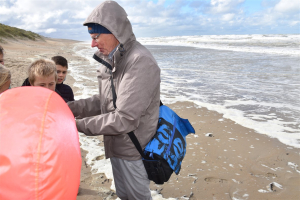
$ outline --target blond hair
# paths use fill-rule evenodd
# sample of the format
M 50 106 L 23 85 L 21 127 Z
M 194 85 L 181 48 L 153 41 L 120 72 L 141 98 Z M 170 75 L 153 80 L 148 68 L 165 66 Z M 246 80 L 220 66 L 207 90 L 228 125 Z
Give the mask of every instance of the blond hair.
M 5 67 L 1 64 L 0 65 L 0 90 L 4 84 L 11 79 L 11 75 L 10 70 Z
M 57 71 L 55 63 L 53 61 L 46 59 L 40 59 L 35 61 L 29 66 L 28 71 L 28 79 L 31 85 L 33 85 L 36 79 L 36 76 L 40 76 L 47 77 L 53 74 L 55 75 L 55 81 L 57 81 Z

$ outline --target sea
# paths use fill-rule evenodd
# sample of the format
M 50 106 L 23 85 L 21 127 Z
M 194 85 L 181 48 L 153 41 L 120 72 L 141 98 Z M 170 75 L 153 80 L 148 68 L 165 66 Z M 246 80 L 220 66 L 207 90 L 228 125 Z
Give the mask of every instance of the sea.
M 161 99 L 163 103 L 169 104 L 181 101 L 187 101 L 192 102 L 199 107 L 204 107 L 210 110 L 223 114 L 223 117 L 231 120 L 258 133 L 277 139 L 291 148 L 300 148 L 300 34 L 283 34 L 269 35 L 258 34 L 256 35 L 206 35 L 136 38 L 139 42 L 147 47 L 156 59 L 161 70 Z M 96 74 L 98 63 L 91 58 L 97 49 L 91 48 L 88 42 L 77 43 L 73 50 L 77 55 L 89 60 L 83 64 L 77 61 L 70 61 L 70 75 L 74 77 L 76 81 L 74 85 L 80 89 L 75 95 L 75 100 L 85 98 L 98 93 Z M 95 173 L 107 171 L 110 163 L 106 160 L 98 165 L 95 160 L 95 155 L 104 154 L 104 150 L 99 147 L 98 141 L 91 137 L 86 137 L 81 133 L 80 140 L 83 149 L 89 150 L 88 161 L 94 168 Z M 154 199 L 165 199 L 152 190 Z M 112 172 L 107 172 L 106 176 L 112 177 Z

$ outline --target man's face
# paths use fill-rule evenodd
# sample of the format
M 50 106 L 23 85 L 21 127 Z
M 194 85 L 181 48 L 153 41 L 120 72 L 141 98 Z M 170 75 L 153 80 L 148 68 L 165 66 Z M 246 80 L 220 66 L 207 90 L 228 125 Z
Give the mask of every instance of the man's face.
M 60 84 L 64 81 L 67 74 L 67 68 L 60 65 L 56 65 L 57 73 L 58 77 L 57 82 L 57 84 Z
M 55 74 L 51 74 L 53 75 L 45 76 L 36 76 L 35 80 L 33 84 L 33 86 L 39 86 L 47 88 L 51 90 L 55 91 L 56 82 L 55 79 Z
M 97 47 L 102 54 L 106 56 L 108 56 L 111 51 L 115 49 L 115 48 L 119 43 L 119 42 L 115 37 L 113 34 L 100 34 L 96 39 L 95 37 L 99 34 L 97 33 L 93 33 L 95 34 L 90 34 L 92 39 L 91 47 Z

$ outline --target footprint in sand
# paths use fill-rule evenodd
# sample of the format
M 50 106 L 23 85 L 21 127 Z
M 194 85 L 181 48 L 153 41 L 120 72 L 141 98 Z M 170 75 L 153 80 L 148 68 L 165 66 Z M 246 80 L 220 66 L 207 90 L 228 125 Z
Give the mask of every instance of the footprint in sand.
M 227 180 L 225 179 L 221 179 L 212 177 L 208 177 L 204 179 L 206 182 L 219 183 L 227 183 Z
M 273 178 L 277 177 L 277 175 L 273 173 L 268 172 L 266 175 L 266 177 L 272 177 Z

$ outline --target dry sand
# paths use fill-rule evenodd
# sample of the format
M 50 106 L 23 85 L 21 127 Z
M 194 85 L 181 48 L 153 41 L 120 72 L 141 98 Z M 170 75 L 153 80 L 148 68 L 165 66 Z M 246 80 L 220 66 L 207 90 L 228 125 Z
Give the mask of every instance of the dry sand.
M 221 114 L 203 108 L 199 108 L 191 102 L 179 102 L 169 106 L 177 112 L 181 117 L 189 119 L 196 131 L 196 135 L 190 134 L 187 138 L 187 152 L 182 164 L 182 168 L 179 175 L 173 174 L 168 183 L 161 185 L 156 185 L 151 182 L 151 190 L 157 190 L 166 198 L 171 197 L 181 199 L 247 199 L 252 200 L 264 199 L 293 200 L 300 199 L 300 150 L 283 144 L 277 140 L 257 133 L 230 120 L 223 118 Z M 43 41 L 8 41 L 8 43 L 1 43 L 5 50 L 5 66 L 11 70 L 12 74 L 12 87 L 19 87 L 27 76 L 26 71 L 28 66 L 34 59 L 41 58 L 50 58 L 55 55 L 61 55 L 70 60 L 82 61 L 82 58 L 76 56 L 72 50 L 74 44 L 78 41 L 51 39 L 48 38 Z M 77 200 L 116 199 L 115 192 L 110 190 L 111 180 L 106 179 L 105 174 L 92 174 L 90 168 L 85 161 L 86 152 L 82 150 L 82 154 L 83 160 L 81 174 L 81 181 Z M 69 74 L 66 83 L 73 86 L 74 80 Z M 100 142 L 103 138 L 99 136 Z M 78 89 L 73 87 L 73 91 Z

